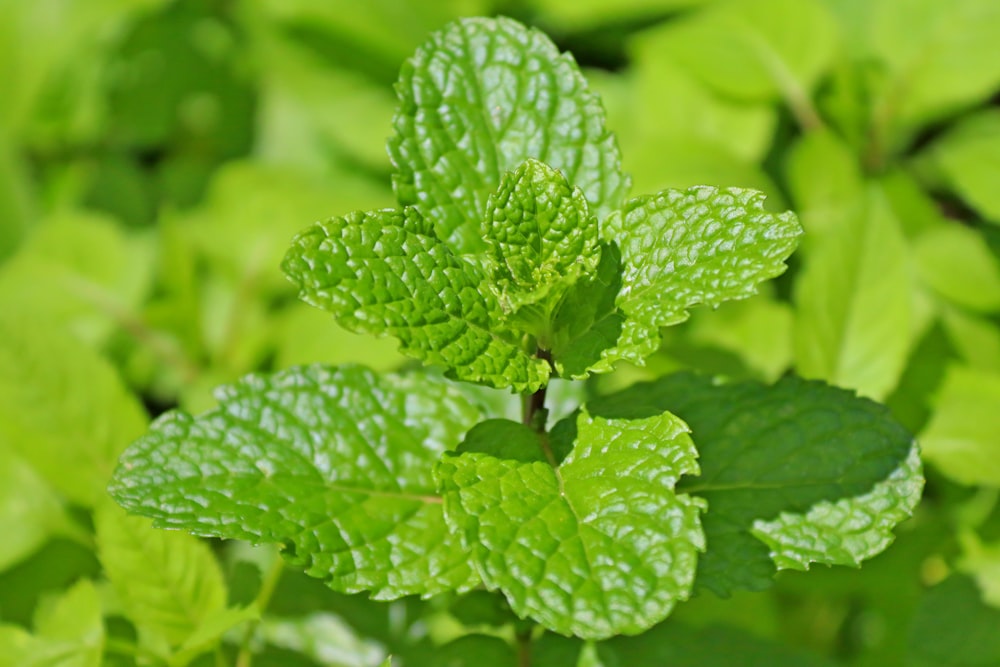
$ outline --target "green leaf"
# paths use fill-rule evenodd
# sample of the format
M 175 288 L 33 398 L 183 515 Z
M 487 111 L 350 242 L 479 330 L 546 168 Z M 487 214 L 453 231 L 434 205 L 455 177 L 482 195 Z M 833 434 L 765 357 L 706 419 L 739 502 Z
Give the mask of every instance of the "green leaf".
M 49 536 L 68 523 L 66 515 L 58 497 L 50 486 L 20 457 L 13 453 L 0 436 L 0 535 L 4 536 L 0 543 L 0 572 L 7 569 L 40 547 Z
M 1000 61 L 994 57 L 997 33 L 1000 28 L 1000 5 L 990 0 L 957 0 L 943 4 L 935 0 L 881 0 L 870 4 L 871 14 L 864 23 L 873 55 L 884 62 L 890 74 L 881 104 L 896 113 L 900 123 L 912 127 L 984 100 L 994 93 L 1000 83 Z
M 699 523 L 700 504 L 672 490 L 681 475 L 697 472 L 696 453 L 683 422 L 666 412 L 628 418 L 604 413 L 600 402 L 559 422 L 547 438 L 516 422 L 489 419 L 473 428 L 455 454 L 445 455 L 437 469 L 449 525 L 461 535 L 487 588 L 503 591 L 514 612 L 559 633 L 587 638 L 602 638 L 620 633 L 637 634 L 667 616 L 677 601 L 688 597 L 703 539 Z
M 884 480 L 877 483 L 870 492 L 855 497 L 821 501 L 802 514 L 782 513 L 774 521 L 755 520 L 752 533 L 769 547 L 771 557 L 778 569 L 808 570 L 811 563 L 860 566 L 861 562 L 884 551 L 895 539 L 891 529 L 911 516 L 921 497 L 924 482 L 919 451 L 914 445 L 905 460 Z
M 934 399 L 931 419 L 919 437 L 925 459 L 950 478 L 967 485 L 985 484 L 992 486 L 1000 485 L 1000 415 L 996 409 L 1000 396 L 1000 375 L 974 368 L 953 365 L 948 369 L 945 378 Z
M 836 663 L 818 655 L 755 637 L 743 631 L 723 626 L 700 629 L 672 621 L 658 626 L 651 631 L 637 637 L 619 637 L 598 645 L 598 653 L 607 665 L 639 667 L 729 667 L 736 665 L 743 667 L 835 667 Z
M 604 127 L 605 116 L 598 97 L 588 87 L 571 56 L 560 53 L 547 36 L 510 19 L 471 18 L 455 22 L 435 34 L 403 65 L 396 88 L 401 103 L 394 119 L 395 135 L 389 140 L 388 151 L 397 171 L 392 180 L 401 205 L 415 205 L 428 217 L 439 237 L 463 253 L 483 246 L 478 231 L 485 214 L 488 195 L 496 190 L 503 173 L 513 169 L 531 157 L 563 172 L 570 184 L 581 189 L 598 220 L 619 207 L 628 187 L 628 180 L 620 171 L 620 157 L 613 135 Z
M 520 345 L 519 336 L 498 326 L 502 311 L 497 295 L 484 284 L 484 275 L 479 266 L 456 254 L 435 235 L 430 223 L 414 207 L 399 211 L 358 212 L 314 225 L 298 236 L 283 262 L 283 270 L 298 287 L 302 300 L 334 314 L 341 325 L 354 332 L 396 336 L 402 342 L 401 351 L 428 363 L 445 365 L 460 379 L 484 383 L 499 388 L 511 386 L 518 391 L 534 391 L 548 379 L 549 367 L 545 361 L 529 356 Z
M 351 332 L 338 325 L 330 314 L 299 302 L 295 302 L 274 316 L 276 327 L 274 368 L 319 362 L 334 365 L 344 363 L 357 363 L 379 371 L 396 369 L 409 360 L 398 352 L 397 342 L 390 338 L 376 338 Z
M 104 487 L 114 467 L 115 460 L 123 448 L 145 429 L 146 418 L 143 408 L 126 389 L 109 364 L 67 333 L 22 311 L 0 311 L 0 439 L 32 467 L 55 489 L 69 500 L 90 507 L 104 496 Z
M 154 529 L 146 518 L 128 516 L 119 508 L 109 503 L 99 507 L 95 515 L 97 549 L 102 566 L 129 618 L 152 645 L 165 642 L 173 648 L 182 645 L 209 619 L 225 609 L 227 594 L 221 570 L 208 545 L 185 533 Z
M 48 604 L 40 605 L 35 614 L 35 632 L 38 637 L 50 640 L 75 642 L 79 644 L 80 655 L 76 664 L 99 666 L 105 637 L 101 600 L 97 590 L 91 581 L 83 579 L 74 584 L 56 598 L 48 600 Z
M 973 530 L 965 530 L 959 534 L 959 539 L 962 549 L 962 556 L 958 563 L 958 570 L 974 579 L 980 591 L 983 602 L 995 608 L 1000 609 L 1000 542 L 985 543 Z M 990 490 L 994 495 L 996 490 Z
M 434 654 L 427 667 L 507 667 L 518 663 L 518 657 L 510 643 L 498 637 L 481 634 L 469 634 L 449 642 L 435 649 Z
M 979 231 L 957 224 L 947 224 L 927 231 L 918 238 L 913 250 L 916 268 L 920 279 L 936 293 L 953 303 L 971 310 L 981 312 L 1000 312 L 1000 263 Z
M 1000 178 L 1000 111 L 989 109 L 969 117 L 957 124 L 943 137 L 934 143 L 930 149 L 930 158 L 942 172 L 951 189 L 978 212 L 982 217 L 1000 225 L 1000 196 L 995 185 Z M 997 13 L 997 25 L 1000 29 L 1000 13 Z M 1000 69 L 998 69 L 998 84 L 1000 84 Z
M 995 632 L 1000 623 L 1000 610 L 986 606 L 981 600 L 975 584 L 965 576 L 953 576 L 928 591 L 917 609 L 910 634 L 909 653 L 906 664 L 913 667 L 983 667 L 1000 663 L 1000 633 Z
M 885 408 L 849 392 L 789 376 L 770 386 L 752 382 L 716 385 L 710 378 L 684 373 L 637 385 L 605 399 L 619 405 L 649 405 L 654 409 L 670 409 L 688 424 L 698 445 L 701 477 L 683 480 L 677 489 L 709 501 L 703 521 L 709 550 L 699 559 L 697 585 L 724 596 L 739 588 L 758 590 L 769 587 L 776 567 L 803 566 L 807 560 L 829 564 L 854 564 L 857 558 L 873 555 L 875 548 L 886 544 L 888 524 L 900 519 L 914 504 L 920 478 L 914 467 L 911 435 L 893 420 Z M 757 534 L 781 549 L 773 554 Z
M 680 191 L 672 190 L 630 200 L 623 211 L 610 216 L 601 231 L 606 241 L 620 246 L 620 279 L 612 265 L 618 261 L 611 252 L 598 268 L 592 283 L 583 283 L 584 298 L 566 300 L 572 328 L 583 332 L 564 336 L 552 353 L 561 376 L 584 377 L 587 371 L 606 371 L 615 360 L 624 359 L 638 364 L 660 346 L 659 328 L 681 322 L 688 318 L 688 309 L 700 303 L 714 308 L 725 300 L 746 298 L 754 294 L 758 283 L 781 274 L 786 268 L 784 261 L 795 248 L 801 228 L 791 211 L 775 215 L 764 211 L 764 196 L 759 192 L 732 188 L 723 190 L 705 186 Z M 572 311 L 591 302 L 589 318 Z M 613 310 L 606 299 L 613 291 L 616 295 Z M 579 350 L 594 351 L 589 360 Z M 585 344 L 597 337 L 601 344 Z M 579 326 L 588 319 L 588 327 Z
M 524 305 L 540 304 L 543 310 L 542 334 L 546 333 L 550 311 L 563 292 L 577 280 L 580 275 L 595 270 L 600 257 L 597 219 L 591 215 L 582 191 L 572 188 L 561 173 L 536 160 L 529 159 L 512 172 L 503 175 L 498 189 L 488 200 L 483 232 L 493 261 L 492 277 L 500 291 L 500 302 L 505 311 L 513 311 Z
M 804 268 L 795 285 L 796 324 L 794 341 L 797 370 L 803 375 L 854 389 L 877 400 L 886 397 L 896 385 L 906 365 L 906 359 L 915 337 L 914 280 L 905 237 L 882 192 L 872 184 L 859 208 L 848 202 L 850 209 L 807 250 Z
M 92 213 L 64 212 L 42 221 L 25 240 L 16 255 L 0 267 L 0 302 L 6 310 L 15 309 L 43 316 L 89 342 L 102 343 L 124 313 L 132 312 L 145 296 L 152 277 L 150 248 L 138 238 L 127 236 L 115 220 Z
M 317 365 L 290 369 L 271 375 L 253 375 L 218 391 L 219 408 L 196 418 L 176 412 L 157 421 L 149 434 L 128 448 L 112 481 L 111 494 L 129 510 L 155 518 L 158 526 L 185 529 L 201 535 L 285 544 L 284 556 L 342 592 L 370 591 L 378 599 L 472 588 L 476 582 L 465 551 L 446 527 L 432 476 L 433 462 L 481 417 L 461 393 L 440 380 L 419 375 L 378 375 L 357 367 L 329 368 Z
M 846 225 L 864 210 L 865 184 L 860 164 L 851 149 L 838 137 L 830 131 L 819 131 L 806 134 L 789 149 L 785 172 L 789 189 L 806 233 L 803 239 L 804 246 L 822 245 L 826 234 L 837 234 L 840 227 Z M 816 173 L 822 173 L 824 178 L 816 178 Z
M 716 3 L 704 11 L 676 23 L 667 43 L 671 51 L 685 68 L 725 95 L 747 100 L 770 100 L 782 97 L 794 108 L 807 102 L 812 89 L 833 60 L 837 43 L 837 25 L 825 7 L 815 0 L 803 0 L 790 4 L 780 0 L 750 0 L 741 2 Z

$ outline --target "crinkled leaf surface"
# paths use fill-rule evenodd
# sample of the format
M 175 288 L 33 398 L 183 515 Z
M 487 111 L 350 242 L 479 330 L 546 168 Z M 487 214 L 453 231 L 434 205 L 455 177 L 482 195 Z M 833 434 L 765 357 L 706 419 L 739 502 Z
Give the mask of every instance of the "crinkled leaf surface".
M 109 503 L 100 507 L 95 515 L 97 549 L 102 566 L 129 617 L 141 632 L 149 634 L 151 642 L 164 641 L 170 646 L 177 646 L 185 642 L 204 621 L 223 610 L 226 602 L 226 589 L 219 565 L 207 544 L 188 534 L 154 529 L 148 519 L 126 515 L 120 508 Z
M 586 200 L 581 190 L 572 188 L 561 173 L 536 160 L 528 160 L 502 177 L 498 191 L 489 197 L 483 232 L 494 264 L 493 278 L 501 292 L 501 303 L 505 311 L 542 301 L 549 297 L 554 300 L 584 272 L 594 270 L 600 258 L 597 219 L 590 215 Z M 543 302 L 541 306 L 544 328 L 548 328 L 548 309 Z
M 495 191 L 504 172 L 514 169 L 528 158 L 535 158 L 563 172 L 571 185 L 580 188 L 599 219 L 619 207 L 629 184 L 619 168 L 620 156 L 612 134 L 605 128 L 605 115 L 598 97 L 589 90 L 571 55 L 561 54 L 545 34 L 509 19 L 471 18 L 455 22 L 435 34 L 403 65 L 396 88 L 400 103 L 394 122 L 396 131 L 387 148 L 395 167 L 394 186 L 401 205 L 417 205 L 433 224 L 440 237 L 463 252 L 482 247 L 479 231 L 489 194 Z
M 385 599 L 468 588 L 476 584 L 466 552 L 445 525 L 432 474 L 434 461 L 480 418 L 479 410 L 445 382 L 424 376 L 377 375 L 359 367 L 332 368 L 317 365 L 293 368 L 271 375 L 252 375 L 218 392 L 220 407 L 197 418 L 175 412 L 158 420 L 149 433 L 123 454 L 110 491 L 126 509 L 155 518 L 158 526 L 186 529 L 197 534 L 283 544 L 288 559 L 343 592 L 370 591 L 374 597 Z
M 763 209 L 764 196 L 760 192 L 735 188 L 725 189 L 703 186 L 682 190 L 671 190 L 630 200 L 622 211 L 612 215 L 600 230 L 607 244 L 616 244 L 620 255 L 608 251 L 590 283 L 581 283 L 581 290 L 591 290 L 582 299 L 567 298 L 566 309 L 575 334 L 564 336 L 553 350 L 557 370 L 563 375 L 582 377 L 589 370 L 604 370 L 620 358 L 639 363 L 660 346 L 659 328 L 685 321 L 690 307 L 699 304 L 715 307 L 725 300 L 745 298 L 755 293 L 757 284 L 781 274 L 786 268 L 784 261 L 796 246 L 801 229 L 793 213 L 772 214 Z M 583 301 L 592 304 L 586 316 L 572 313 Z M 589 350 L 600 354 L 592 359 L 585 358 Z M 608 298 L 613 291 L 616 295 L 612 306 Z
M 429 363 L 445 365 L 460 379 L 484 383 L 499 388 L 511 386 L 520 391 L 537 389 L 548 378 L 548 363 L 528 355 L 521 347 L 518 335 L 499 326 L 502 310 L 496 293 L 485 284 L 482 268 L 458 255 L 437 237 L 430 222 L 412 207 L 401 211 L 383 210 L 365 213 L 358 212 L 314 225 L 298 236 L 283 263 L 283 270 L 299 288 L 301 297 L 308 303 L 333 313 L 341 324 L 352 331 L 395 336 L 402 342 L 401 351 Z
M 768 587 L 777 567 L 804 566 L 806 561 L 834 564 L 854 564 L 887 540 L 889 524 L 904 517 L 913 505 L 920 482 L 919 469 L 912 460 L 912 437 L 882 406 L 823 383 L 788 377 L 771 386 L 751 381 L 719 386 L 708 378 L 685 373 L 638 385 L 605 399 L 623 405 L 650 405 L 657 409 L 669 409 L 687 422 L 697 443 L 702 474 L 697 478 L 683 480 L 678 489 L 708 500 L 708 510 L 703 519 L 708 549 L 699 561 L 697 585 L 724 596 L 739 588 L 756 590 Z M 775 551 L 755 536 L 757 532 L 771 541 Z
M 447 521 L 471 550 L 475 564 L 487 588 L 502 590 L 514 611 L 560 633 L 591 639 L 640 632 L 667 616 L 675 603 L 688 597 L 703 539 L 699 521 L 700 505 L 688 496 L 675 494 L 673 488 L 680 476 L 697 472 L 696 452 L 683 423 L 671 414 L 662 412 L 635 419 L 604 416 L 599 404 L 575 413 L 555 426 L 547 441 L 521 423 L 492 419 L 474 427 L 456 453 L 444 456 L 437 471 L 444 497 Z

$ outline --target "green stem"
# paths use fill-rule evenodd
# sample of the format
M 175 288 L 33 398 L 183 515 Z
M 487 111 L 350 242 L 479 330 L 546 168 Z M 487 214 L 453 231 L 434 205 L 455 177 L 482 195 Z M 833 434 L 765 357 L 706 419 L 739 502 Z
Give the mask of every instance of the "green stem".
M 518 631 L 516 635 L 517 657 L 517 667 L 531 667 L 531 627 Z
M 268 606 L 284 570 L 284 562 L 280 555 L 276 555 L 274 562 L 264 578 L 255 601 L 258 611 L 262 615 Z M 235 667 L 250 667 L 252 662 L 252 652 L 250 644 L 260 622 L 259 619 L 248 623 L 240 645 L 240 649 L 235 662 Z
M 522 398 L 522 422 L 541 434 L 545 434 L 548 411 L 545 407 L 545 403 L 547 388 L 547 384 L 542 386 L 532 394 L 525 394 Z M 551 353 L 544 349 L 538 349 L 535 356 L 546 361 L 551 365 Z

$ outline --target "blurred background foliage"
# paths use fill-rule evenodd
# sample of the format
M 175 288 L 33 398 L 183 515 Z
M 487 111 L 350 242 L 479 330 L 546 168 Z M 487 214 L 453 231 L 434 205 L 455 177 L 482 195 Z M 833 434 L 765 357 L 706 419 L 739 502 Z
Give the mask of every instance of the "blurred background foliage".
M 575 55 L 602 96 L 637 192 L 701 184 L 753 187 L 767 192 L 772 208 L 797 210 L 808 232 L 789 272 L 751 300 L 697 313 L 672 331 L 647 369 L 623 368 L 589 387 L 598 392 L 682 368 L 772 381 L 790 370 L 850 388 L 887 404 L 922 443 L 929 483 L 917 515 L 900 528 L 896 545 L 858 571 L 838 569 L 782 574 L 775 590 L 723 600 L 702 594 L 645 636 L 583 651 L 555 637 L 540 643 L 538 653 L 589 664 L 690 665 L 1000 665 L 1000 51 L 1000 4 L 994 0 L 36 0 L 0 0 L 0 648 L 0 665 L 227 664 L 248 643 L 260 652 L 255 665 L 375 665 L 390 651 L 412 665 L 464 665 L 463 650 L 435 647 L 453 639 L 482 652 L 497 649 L 486 630 L 499 612 L 474 596 L 454 600 L 375 602 L 336 594 L 294 572 L 271 578 L 273 553 L 236 545 L 212 544 L 127 523 L 104 499 L 103 488 L 120 450 L 165 408 L 208 408 L 213 387 L 248 372 L 308 362 L 361 362 L 383 370 L 405 364 L 391 342 L 357 337 L 297 300 L 276 266 L 293 234 L 316 218 L 393 204 L 385 146 L 394 106 L 393 84 L 399 65 L 431 31 L 460 16 L 504 14 L 538 27 Z M 234 609 L 253 600 L 270 602 L 259 623 L 247 626 Z M 149 612 L 173 604 L 170 620 Z M 163 589 L 181 599 L 163 603 Z

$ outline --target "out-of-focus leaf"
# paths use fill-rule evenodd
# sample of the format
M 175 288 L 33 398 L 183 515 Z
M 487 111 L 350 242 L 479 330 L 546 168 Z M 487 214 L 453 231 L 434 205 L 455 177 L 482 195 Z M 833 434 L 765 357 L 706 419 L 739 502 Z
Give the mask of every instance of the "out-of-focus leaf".
M 806 377 L 822 378 L 834 384 L 855 389 L 864 395 L 877 399 L 884 398 L 896 385 L 904 369 L 907 355 L 916 335 L 912 269 L 906 242 L 899 224 L 878 187 L 870 185 L 862 207 L 841 218 L 807 251 L 804 268 L 795 285 L 795 353 L 797 370 Z
M 967 118 L 952 127 L 946 135 L 934 143 L 930 150 L 929 158 L 942 173 L 950 188 L 979 213 L 982 217 L 1000 225 L 1000 190 L 995 186 L 1000 179 L 1000 110 L 990 109 Z M 996 86 L 1000 89 L 1000 66 L 998 69 Z M 1000 29 L 1000 11 L 995 25 Z
M 676 22 L 666 43 L 682 65 L 721 93 L 745 100 L 772 100 L 784 98 L 793 108 L 807 103 L 814 85 L 831 64 L 838 38 L 837 25 L 825 6 L 815 0 L 799 0 L 791 4 L 780 0 L 747 0 L 716 3 L 689 18 Z
M 0 667 L 100 667 L 105 636 L 99 597 L 94 585 L 89 580 L 81 580 L 56 598 L 49 600 L 40 609 L 36 616 L 35 633 L 30 634 L 17 625 L 0 625 Z
M 274 364 L 276 368 L 285 368 L 296 365 L 316 362 L 332 364 L 357 363 L 379 370 L 392 370 L 409 360 L 398 352 L 398 342 L 388 338 L 377 338 L 367 335 L 353 333 L 340 326 L 330 314 L 304 304 L 296 303 L 281 312 L 277 323 L 275 337 L 276 356 Z
M 1000 5 L 992 0 L 956 0 L 944 3 L 933 0 L 882 0 L 868 3 L 869 15 L 864 19 L 872 54 L 886 64 L 890 75 L 886 83 L 881 112 L 896 116 L 902 125 L 912 127 L 987 98 L 1000 86 L 1000 59 L 995 58 L 996 36 L 1000 28 Z
M 927 231 L 918 238 L 913 249 L 915 264 L 919 278 L 939 295 L 960 306 L 977 312 L 995 312 L 1000 310 L 1000 262 L 990 249 L 980 232 L 959 224 L 950 224 Z
M 976 582 L 984 602 L 995 608 L 1000 608 L 1000 543 L 995 542 L 987 543 L 972 531 L 960 533 L 959 538 L 962 549 L 962 555 L 957 566 L 962 572 L 973 578 Z
M 53 488 L 72 501 L 89 506 L 101 498 L 117 457 L 127 444 L 144 430 L 146 423 L 144 410 L 135 397 L 127 391 L 111 366 L 87 347 L 43 320 L 32 319 L 25 311 L 0 312 L 0 438 L 38 472 Z
M 975 368 L 953 365 L 949 370 L 934 400 L 934 410 L 929 422 L 919 438 L 925 458 L 950 478 L 967 485 L 983 484 L 1000 486 L 1000 412 L 996 409 L 1000 401 L 1000 375 Z
M 151 647 L 163 642 L 172 647 L 179 647 L 197 633 L 203 625 L 224 610 L 227 596 L 221 571 L 208 545 L 185 533 L 154 529 L 148 519 L 126 515 L 124 511 L 109 502 L 99 507 L 95 517 L 98 553 L 105 572 L 129 617 L 142 633 L 148 633 Z
M 384 650 L 375 642 L 360 635 L 339 616 L 326 612 L 319 612 L 300 616 L 287 618 L 271 615 L 265 616 L 258 628 L 258 635 L 270 645 L 290 650 L 323 665 L 335 665 L 339 667 L 370 667 L 384 656 Z
M 857 158 L 847 145 L 829 131 L 820 131 L 807 134 L 793 145 L 787 154 L 786 175 L 796 209 L 806 233 L 803 239 L 804 250 L 814 245 L 823 245 L 826 234 L 838 234 L 838 228 L 849 225 L 863 212 L 865 203 L 865 183 Z
M 907 667 L 985 667 L 1000 664 L 1000 634 L 995 631 L 1000 625 L 1000 610 L 988 606 L 983 603 L 974 582 L 967 577 L 955 575 L 929 590 L 924 596 L 917 609 L 910 634 L 910 648 L 906 663 Z
M 92 213 L 75 212 L 60 214 L 39 224 L 27 238 L 16 255 L 0 267 L 0 302 L 4 308 L 43 316 L 54 325 L 67 328 L 83 340 L 101 343 L 122 318 L 134 311 L 146 293 L 152 278 L 150 248 L 144 239 L 128 236 L 114 220 Z
M 722 626 L 698 629 L 669 621 L 640 636 L 616 638 L 598 645 L 598 654 L 609 667 L 729 667 L 737 665 L 743 667 L 833 667 L 837 664 L 821 656 L 754 637 L 742 631 Z
M 0 542 L 0 572 L 35 551 L 56 530 L 65 525 L 66 517 L 58 497 L 47 483 L 4 442 L 4 437 L 0 435 L 0 534 L 3 538 Z

